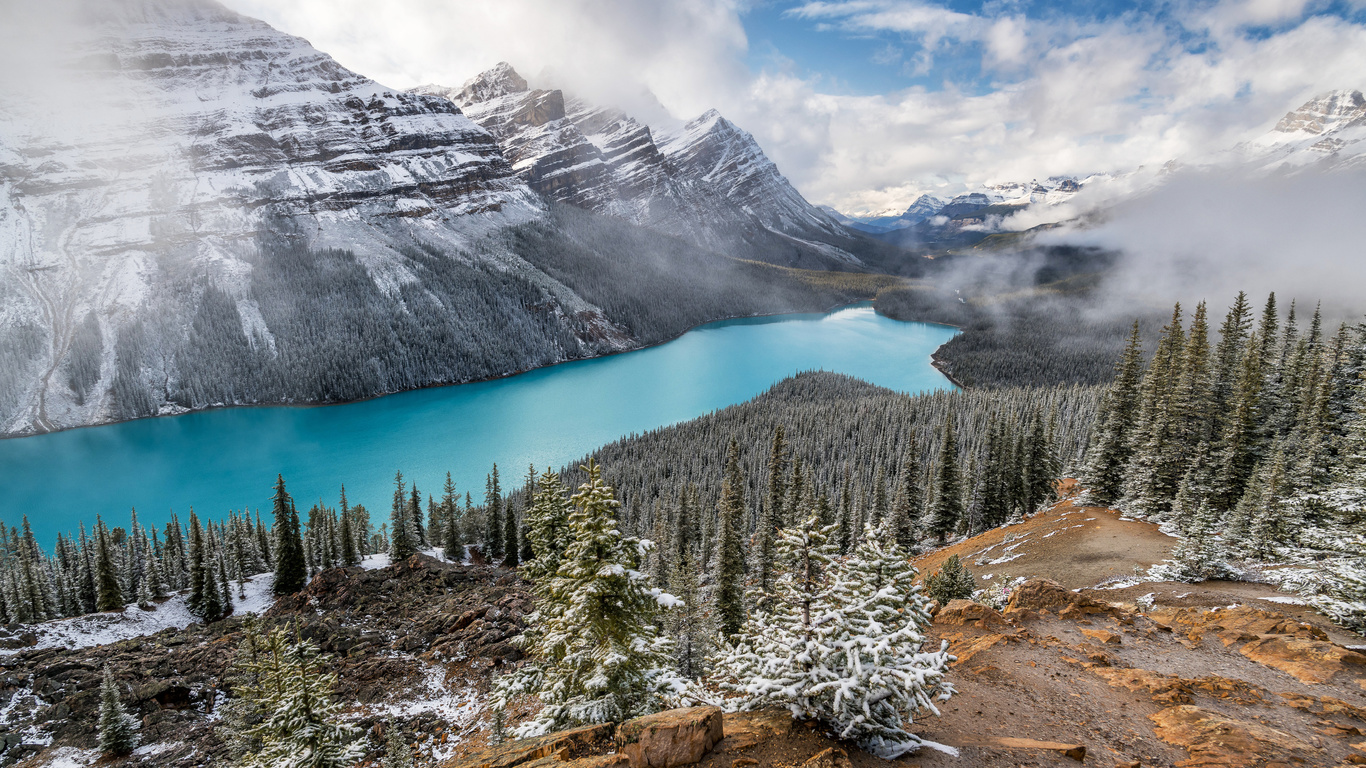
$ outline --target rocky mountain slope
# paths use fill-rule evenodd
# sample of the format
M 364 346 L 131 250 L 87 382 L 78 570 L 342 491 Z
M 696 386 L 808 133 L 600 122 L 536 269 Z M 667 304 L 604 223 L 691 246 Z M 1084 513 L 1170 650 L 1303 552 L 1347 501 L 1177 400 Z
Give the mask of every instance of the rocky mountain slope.
M 886 253 L 805 200 L 779 171 L 751 136 L 712 109 L 675 131 L 658 132 L 621 111 L 592 105 L 556 90 L 534 89 L 508 63 L 501 63 L 457 88 L 435 85 L 420 86 L 411 92 L 445 97 L 495 136 L 519 177 L 533 189 L 552 200 L 624 219 L 688 239 L 707 248 L 747 254 L 776 264 L 825 268 L 859 268 L 885 260 Z
M 1328 92 L 1317 96 L 1284 116 L 1271 131 L 1256 140 L 1237 148 L 1246 161 L 1263 169 L 1284 171 L 1302 169 L 1330 170 L 1362 167 L 1366 162 L 1366 98 L 1360 90 L 1347 89 Z
M 0 33 L 7 69 L 0 104 L 0 435 L 14 435 L 238 403 L 335 402 L 428 385 L 476 380 L 659 341 L 626 330 L 641 324 L 629 306 L 613 316 L 531 262 L 510 230 L 548 220 L 547 202 L 560 201 L 623 219 L 639 254 L 670 254 L 688 261 L 685 296 L 732 270 L 729 256 L 821 267 L 863 265 L 837 247 L 764 227 L 786 219 L 752 215 L 725 198 L 700 193 L 659 150 L 646 127 L 616 113 L 565 103 L 558 92 L 530 92 L 511 70 L 477 82 L 465 97 L 488 129 L 463 114 L 449 98 L 391 89 L 344 68 L 305 42 L 208 0 L 92 0 L 72 21 L 20 15 Z M 701 321 L 765 311 L 804 310 L 829 306 L 803 289 L 761 306 L 747 300 L 709 309 Z M 618 222 L 599 216 L 577 222 L 574 245 L 535 244 L 557 252 L 587 249 L 622 236 Z M 639 296 L 653 314 L 694 317 L 678 296 Z M 775 273 L 748 272 L 742 294 L 760 296 Z M 559 277 L 585 283 L 578 264 L 557 264 Z M 679 323 L 665 318 L 655 324 L 677 334 Z M 749 184 L 754 207 L 765 192 Z

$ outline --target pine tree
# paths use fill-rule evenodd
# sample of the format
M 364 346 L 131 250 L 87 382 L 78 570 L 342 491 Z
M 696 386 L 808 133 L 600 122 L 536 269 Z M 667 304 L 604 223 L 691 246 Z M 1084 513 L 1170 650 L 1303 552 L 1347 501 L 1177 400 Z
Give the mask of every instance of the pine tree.
M 1139 398 L 1143 372 L 1143 356 L 1139 323 L 1135 321 L 1123 355 L 1116 367 L 1116 376 L 1105 396 L 1098 422 L 1094 447 L 1084 474 L 1091 495 L 1098 503 L 1107 504 L 1119 499 L 1125 477 L 1124 472 L 1130 460 L 1132 434 L 1139 415 Z
M 534 658 L 532 663 L 497 681 L 494 706 L 503 709 L 511 698 L 522 693 L 537 693 L 543 705 L 536 717 L 516 730 L 517 737 L 538 735 L 580 724 L 618 722 L 662 709 L 664 692 L 675 681 L 669 640 L 658 636 L 653 624 L 659 604 L 675 600 L 651 589 L 639 570 L 642 553 L 640 540 L 624 537 L 617 528 L 614 491 L 602 481 L 600 467 L 591 461 L 584 469 L 589 477 L 572 498 L 571 524 L 572 538 L 559 569 L 541 593 L 519 644 Z
M 415 549 L 420 549 L 428 545 L 425 531 L 422 522 L 421 495 L 414 481 L 412 485 L 406 516 L 412 530 Z
M 757 590 L 762 593 L 768 593 L 772 587 L 771 579 L 774 553 L 775 536 L 785 514 L 786 487 L 785 483 L 788 461 L 784 427 L 780 424 L 774 430 L 768 467 L 768 493 L 761 508 L 752 543 L 751 552 L 752 557 L 751 572 L 755 574 Z
M 951 555 L 944 563 L 939 571 L 926 578 L 925 585 L 927 595 L 938 602 L 942 606 L 954 599 L 970 599 L 977 588 L 976 580 L 968 569 L 964 567 L 957 555 Z
M 293 594 L 303 589 L 307 582 L 307 569 L 298 516 L 292 500 L 287 492 L 282 475 L 278 475 L 273 500 L 275 540 L 275 568 L 272 590 L 275 595 Z
M 495 463 L 486 481 L 484 554 L 490 563 L 496 564 L 502 561 L 504 554 L 502 550 L 504 540 L 503 527 L 504 517 L 502 507 L 501 491 L 497 466 Z
M 1226 417 L 1220 442 L 1214 502 L 1217 507 L 1229 509 L 1241 498 L 1261 454 L 1260 426 L 1262 415 L 1262 399 L 1264 378 L 1261 355 L 1256 353 L 1261 344 L 1255 331 L 1248 339 L 1248 352 L 1242 355 L 1241 368 L 1230 413 Z
M 937 538 L 940 544 L 944 543 L 948 535 L 954 531 L 962 514 L 963 507 L 961 478 L 958 467 L 957 447 L 952 420 L 949 418 L 944 421 L 940 453 L 936 469 L 934 495 L 930 510 L 929 532 Z
M 889 524 L 887 528 L 888 532 L 902 549 L 911 552 L 916 548 L 918 540 L 916 531 L 924 504 L 924 495 L 921 485 L 921 469 L 918 446 L 912 437 L 904 451 L 901 465 L 896 484 L 896 491 Z
M 732 636 L 739 632 L 745 621 L 744 582 L 744 557 L 741 540 L 745 517 L 744 480 L 740 467 L 738 442 L 732 439 L 727 452 L 723 485 L 718 508 L 719 516 L 718 546 L 714 583 L 716 612 L 719 620 L 719 628 L 723 636 Z
M 417 551 L 418 542 L 410 515 L 411 509 L 405 497 L 405 485 L 402 473 L 398 472 L 395 477 L 395 491 L 391 508 L 390 527 L 390 541 L 389 553 L 392 564 L 405 561 Z
M 338 676 L 325 670 L 326 658 L 308 641 L 289 642 L 287 630 L 280 628 L 261 636 L 249 636 L 233 663 L 239 683 L 233 690 L 243 701 L 235 709 L 242 735 L 239 741 L 249 748 L 239 764 L 244 768 L 341 768 L 351 765 L 361 757 L 362 750 L 357 742 L 358 729 L 342 722 L 340 706 L 331 699 Z
M 121 587 L 118 580 L 108 530 L 97 516 L 97 544 L 95 577 L 97 588 L 96 611 L 121 611 L 125 605 Z
M 120 700 L 119 692 L 110 668 L 106 666 L 103 675 L 100 691 L 100 705 L 98 723 L 98 742 L 100 751 L 106 755 L 122 757 L 131 754 L 140 742 L 140 724 L 137 719 L 126 711 Z

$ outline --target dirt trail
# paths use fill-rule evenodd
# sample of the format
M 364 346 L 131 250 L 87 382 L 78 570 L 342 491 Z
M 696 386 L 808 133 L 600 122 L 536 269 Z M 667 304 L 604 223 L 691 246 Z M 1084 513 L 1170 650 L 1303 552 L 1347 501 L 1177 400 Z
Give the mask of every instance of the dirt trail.
M 974 574 L 982 586 L 1007 582 L 1019 576 L 1050 578 L 1071 589 L 1093 587 L 1107 580 L 1133 575 L 1135 567 L 1143 570 L 1168 558 L 1178 540 L 1162 533 L 1151 523 L 1122 519 L 1122 513 L 1109 508 L 1078 505 L 1075 483 L 1066 481 L 1067 496 L 1053 506 L 1030 517 L 1018 524 L 992 530 L 945 548 L 922 555 L 914 562 L 923 574 L 933 573 L 950 555 L 957 555 Z

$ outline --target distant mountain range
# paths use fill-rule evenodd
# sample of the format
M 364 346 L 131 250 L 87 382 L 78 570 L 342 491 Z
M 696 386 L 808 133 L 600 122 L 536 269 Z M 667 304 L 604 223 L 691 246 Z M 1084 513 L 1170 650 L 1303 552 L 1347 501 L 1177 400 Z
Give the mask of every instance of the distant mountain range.
M 222 405 L 270 402 L 332 402 L 433 384 L 474 380 L 660 341 L 696 323 L 731 315 L 813 308 L 831 302 L 774 270 L 759 272 L 747 263 L 862 270 L 898 269 L 904 253 L 844 227 L 802 199 L 748 134 L 713 111 L 664 136 L 622 113 L 533 88 L 504 64 L 455 89 L 391 89 L 345 68 L 304 41 L 208 0 L 103 0 L 46 46 L 42 81 L 0 95 L 0 436 Z M 42 33 L 5 22 L 0 45 Z
M 860 216 L 845 214 L 823 205 L 825 212 L 844 225 L 893 243 L 910 246 L 963 245 L 1009 226 L 1004 219 L 1029 209 L 1029 226 L 1061 222 L 1084 212 L 1068 205 L 1084 188 L 1103 189 L 1090 204 L 1101 207 L 1160 183 L 1166 170 L 1137 169 L 1123 173 L 1105 173 L 1082 177 L 1057 177 L 1044 180 L 987 185 L 951 198 L 921 195 L 903 212 L 884 212 Z M 1359 89 L 1325 92 L 1286 114 L 1272 130 L 1255 140 L 1240 144 L 1202 163 L 1198 167 L 1251 169 L 1264 172 L 1329 171 L 1366 167 L 1366 98 Z

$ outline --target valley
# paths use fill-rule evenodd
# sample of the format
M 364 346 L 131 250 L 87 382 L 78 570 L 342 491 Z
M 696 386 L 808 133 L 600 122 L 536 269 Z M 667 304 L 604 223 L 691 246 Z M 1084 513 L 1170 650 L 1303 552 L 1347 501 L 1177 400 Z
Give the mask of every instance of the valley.
M 0 768 L 947 768 L 951 766 L 1229 768 L 1366 765 L 1366 324 L 1361 318 L 1365 12 L 1355 3 L 1071 4 L 916 1 L 363 3 L 262 0 L 58 0 L 6 6 L 0 26 Z

